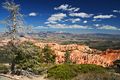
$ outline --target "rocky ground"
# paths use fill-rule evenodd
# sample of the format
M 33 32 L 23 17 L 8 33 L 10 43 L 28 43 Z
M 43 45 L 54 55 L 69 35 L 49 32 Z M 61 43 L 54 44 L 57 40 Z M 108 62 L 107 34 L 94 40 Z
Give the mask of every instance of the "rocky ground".
M 5 78 L 5 79 L 6 80 L 7 77 L 8 79 L 9 80 L 49 80 L 44 77 L 47 75 L 42 75 L 35 77 L 32 76 L 29 78 L 25 76 L 19 76 L 13 75 L 15 76 L 8 74 L 0 74 L 0 76 L 3 76 L 4 78 L 3 77 L 3 80 L 4 80 L 4 79 Z M 2 80 L 2 77 L 1 79 L 0 77 L 0 80 Z
M 17 80 L 48 80 L 43 77 L 45 76 L 38 76 L 40 77 L 35 77 L 31 78 L 25 77 L 20 78 Z

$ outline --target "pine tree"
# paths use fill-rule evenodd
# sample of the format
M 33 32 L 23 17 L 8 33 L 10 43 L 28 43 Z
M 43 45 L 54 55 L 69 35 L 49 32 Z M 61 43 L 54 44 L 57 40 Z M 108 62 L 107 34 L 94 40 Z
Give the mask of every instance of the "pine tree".
M 54 63 L 55 61 L 55 55 L 53 55 L 53 51 L 51 49 L 47 44 L 42 51 L 44 59 L 45 62 L 48 63 Z
M 70 52 L 67 50 L 65 54 L 65 62 L 63 63 L 71 63 L 70 56 Z

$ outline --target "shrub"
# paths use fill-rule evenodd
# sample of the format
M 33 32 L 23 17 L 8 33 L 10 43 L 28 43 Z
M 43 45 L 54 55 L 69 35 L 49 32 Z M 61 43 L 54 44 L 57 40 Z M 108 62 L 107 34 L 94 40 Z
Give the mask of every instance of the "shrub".
M 55 80 L 59 79 L 57 80 L 70 80 L 80 74 L 91 73 L 105 73 L 106 71 L 103 67 L 95 65 L 89 64 L 88 64 L 74 65 L 76 64 L 72 65 L 68 64 L 60 64 L 62 65 L 57 65 L 48 70 L 48 78 L 54 78 Z
M 120 60 L 117 60 L 113 62 L 115 64 L 111 67 L 116 71 L 114 72 L 120 73 Z
M 4 66 L 6 65 L 0 64 L 0 73 L 2 73 L 6 74 L 8 71 L 9 73 L 9 71 L 8 67 Z
M 106 71 L 106 69 L 100 66 L 92 64 L 83 64 L 79 65 L 75 65 L 72 67 L 77 68 L 75 70 L 80 73 L 91 73 L 89 72 L 98 73 L 105 73 Z
M 70 67 L 72 66 L 65 64 L 61 64 L 63 65 L 57 65 L 48 70 L 48 77 L 52 77 L 56 79 L 54 80 L 58 79 L 63 80 L 69 80 L 77 75 L 75 71 Z

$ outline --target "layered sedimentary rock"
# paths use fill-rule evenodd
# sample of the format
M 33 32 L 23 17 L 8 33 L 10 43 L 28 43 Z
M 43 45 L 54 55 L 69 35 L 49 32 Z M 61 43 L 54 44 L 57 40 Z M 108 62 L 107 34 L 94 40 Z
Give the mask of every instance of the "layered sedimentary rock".
M 109 50 L 109 49 L 103 52 L 101 51 L 95 50 L 97 49 L 92 49 L 87 46 L 83 45 L 72 44 L 68 45 L 62 45 L 55 43 L 42 43 L 37 40 L 30 38 L 22 38 L 18 41 L 20 42 L 18 43 L 26 41 L 30 41 L 34 43 L 34 44 L 40 48 L 44 48 L 47 45 L 51 47 L 51 49 L 55 52 L 52 54 L 56 55 L 56 62 L 57 64 L 64 63 L 65 59 L 65 55 L 66 51 L 68 51 L 69 49 L 70 53 L 70 58 L 71 62 L 78 64 L 93 64 L 100 65 L 104 67 L 110 66 L 113 65 L 113 61 L 120 59 L 120 50 Z M 8 40 L 4 40 L 0 42 L 0 46 L 5 45 L 11 40 L 6 39 Z

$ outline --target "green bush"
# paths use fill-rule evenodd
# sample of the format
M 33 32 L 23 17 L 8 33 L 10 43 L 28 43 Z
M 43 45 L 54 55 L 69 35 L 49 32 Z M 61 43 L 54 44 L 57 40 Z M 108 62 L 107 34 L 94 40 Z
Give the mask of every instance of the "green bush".
M 95 65 L 89 64 L 76 65 L 64 64 L 60 64 L 62 65 L 57 65 L 48 70 L 48 78 L 54 78 L 55 80 L 59 79 L 57 80 L 70 80 L 80 74 L 91 73 L 105 73 L 106 71 L 103 67 Z
M 48 70 L 48 77 L 52 77 L 56 80 L 56 79 L 65 80 L 69 80 L 77 75 L 75 71 L 73 71 L 75 70 L 71 68 L 71 65 L 63 64 L 61 65 L 57 65 Z
M 6 74 L 8 71 L 9 73 L 9 71 L 8 67 L 4 66 L 6 65 L 0 64 L 0 73 L 2 73 Z
M 114 64 L 112 67 L 112 68 L 115 72 L 120 73 L 120 60 L 116 60 L 113 62 Z
M 97 73 L 105 73 L 106 71 L 106 69 L 100 66 L 92 64 L 82 64 L 80 65 L 75 65 L 73 66 L 77 72 L 82 73 L 92 73 L 90 72 Z

